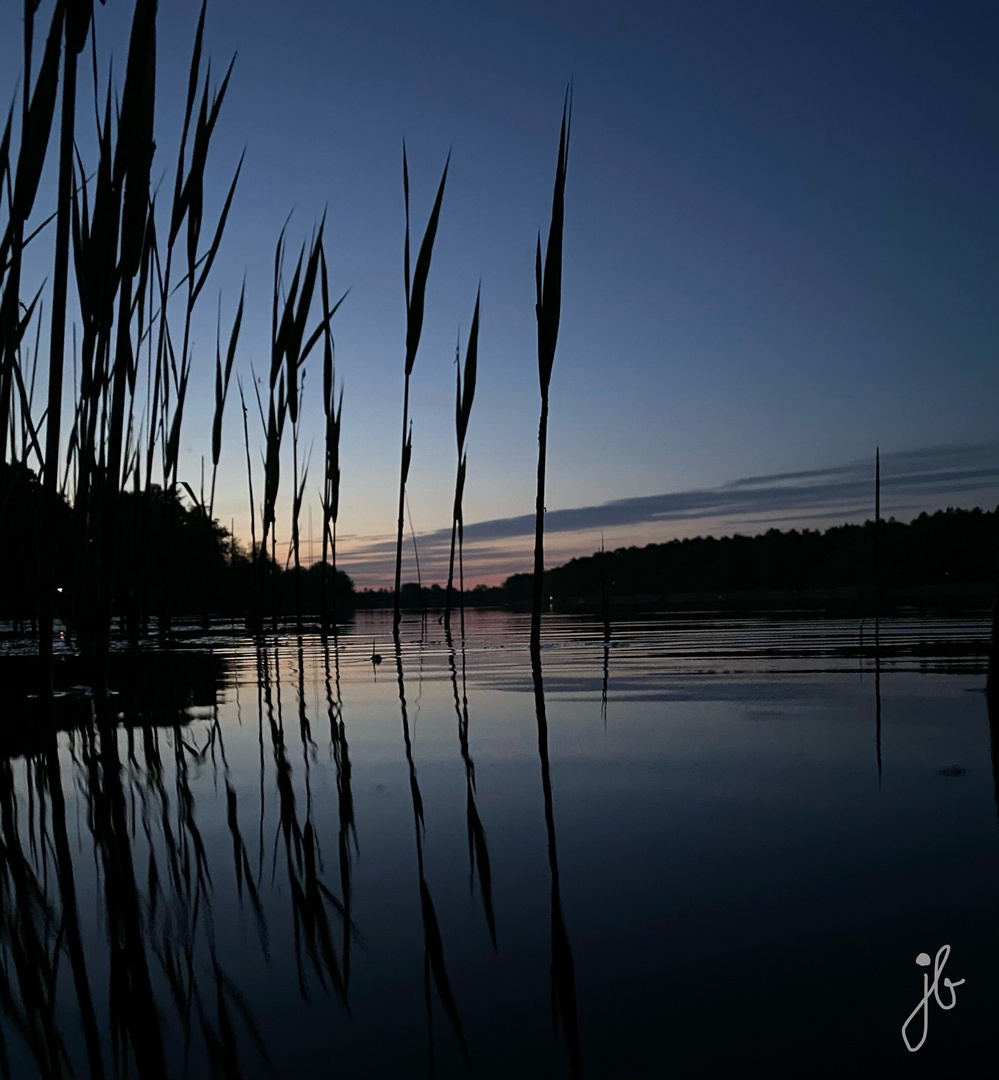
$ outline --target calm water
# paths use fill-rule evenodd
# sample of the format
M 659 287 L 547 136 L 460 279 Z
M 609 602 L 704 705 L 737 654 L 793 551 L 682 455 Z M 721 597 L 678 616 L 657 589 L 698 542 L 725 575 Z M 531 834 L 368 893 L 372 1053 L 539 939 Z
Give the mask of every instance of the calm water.
M 887 620 L 875 671 L 873 626 L 854 622 L 647 620 L 603 625 L 554 615 L 544 625 L 543 684 L 537 685 L 527 656 L 528 618 L 473 612 L 452 647 L 433 618 L 404 620 L 399 651 L 392 644 L 390 615 L 362 614 L 326 648 L 317 636 L 268 638 L 262 646 L 224 636 L 112 669 L 114 716 L 94 720 L 92 702 L 71 692 L 58 701 L 61 730 L 54 745 L 41 736 L 29 706 L 13 709 L 0 759 L 0 1011 L 8 1075 L 384 1077 L 991 1076 L 999 1065 L 999 828 L 985 684 L 982 620 Z M 935 968 L 915 959 L 951 946 L 938 986 L 945 1011 L 930 997 L 925 1041 L 914 1053 L 902 1041 L 902 1028 Z M 906 1033 L 915 1044 L 923 1033 L 922 1011 Z

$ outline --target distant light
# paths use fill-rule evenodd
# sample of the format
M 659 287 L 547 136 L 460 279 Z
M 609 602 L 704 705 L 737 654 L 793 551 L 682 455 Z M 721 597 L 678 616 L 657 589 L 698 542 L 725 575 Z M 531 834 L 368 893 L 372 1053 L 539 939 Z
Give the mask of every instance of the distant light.
M 57 587 L 56 591 L 61 594 L 63 591 L 63 587 Z

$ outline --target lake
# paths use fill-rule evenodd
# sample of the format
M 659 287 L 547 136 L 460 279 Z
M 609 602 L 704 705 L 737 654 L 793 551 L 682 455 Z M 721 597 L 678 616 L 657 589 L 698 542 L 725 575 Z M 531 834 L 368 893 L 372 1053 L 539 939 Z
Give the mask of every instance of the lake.
M 894 619 L 872 622 L 681 618 L 614 621 L 546 615 L 540 679 L 531 672 L 528 615 L 472 610 L 450 643 L 434 616 L 406 615 L 396 649 L 389 613 L 363 612 L 326 643 L 316 634 L 269 636 L 257 643 L 227 631 L 112 664 L 107 710 L 83 693 L 73 657 L 62 656 L 56 734 L 47 738 L 30 702 L 15 701 L 0 748 L 0 1009 L 7 1076 L 78 1075 L 294 1077 L 730 1077 L 749 1072 L 770 1077 L 991 1075 L 998 1065 L 994 1018 L 999 1008 L 999 742 L 984 697 L 986 619 Z M 31 663 L 10 647 L 3 672 Z

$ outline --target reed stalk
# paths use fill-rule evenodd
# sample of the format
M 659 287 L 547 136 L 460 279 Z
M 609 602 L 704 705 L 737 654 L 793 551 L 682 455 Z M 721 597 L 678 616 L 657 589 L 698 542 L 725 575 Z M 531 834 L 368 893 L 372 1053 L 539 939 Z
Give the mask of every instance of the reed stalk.
M 20 143 L 16 164 L 10 158 L 12 103 L 0 145 L 0 182 L 7 195 L 7 221 L 0 238 L 0 422 L 0 463 L 7 463 L 7 441 L 9 436 L 12 462 L 17 458 L 15 419 L 12 400 L 15 382 L 21 399 L 22 457 L 26 466 L 27 451 L 23 437 L 31 428 L 30 409 L 19 366 L 20 343 L 32 317 L 37 296 L 22 317 L 20 296 L 23 250 L 32 237 L 25 238 L 25 229 L 34 203 L 47 150 L 56 101 L 65 8 L 63 0 L 56 3 L 37 79 L 33 91 L 31 85 L 31 65 L 35 2 L 24 0 L 24 70 Z M 0 488 L 0 513 L 11 496 L 19 473 L 11 469 Z M 32 442 L 40 459 L 37 434 L 32 431 Z M 43 653 L 43 669 L 49 667 Z M 0 560 L 7 558 L 5 552 L 0 552 Z
M 293 484 L 292 531 L 291 545 L 293 550 L 295 570 L 296 624 L 299 634 L 302 629 L 300 542 L 300 531 L 299 526 L 301 509 L 308 472 L 308 457 L 300 481 L 299 478 L 299 461 L 298 448 L 300 429 L 300 412 L 292 427 L 293 463 Z M 304 392 L 304 371 L 300 387 L 300 394 Z
M 266 440 L 261 543 L 259 553 L 265 553 L 269 534 L 272 542 L 272 568 L 275 564 L 273 549 L 276 543 L 274 535 L 276 504 L 280 480 L 280 453 L 286 416 L 291 418 L 293 432 L 294 452 L 293 533 L 292 540 L 297 566 L 299 557 L 297 523 L 304 486 L 299 484 L 297 474 L 297 431 L 301 382 L 305 360 L 326 330 L 346 294 L 330 310 L 325 307 L 322 317 L 309 337 L 305 339 L 306 321 L 312 305 L 320 262 L 325 216 L 312 240 L 307 261 L 303 244 L 291 282 L 282 306 L 282 275 L 287 223 L 283 227 L 276 246 L 272 298 L 271 360 L 269 380 L 269 405 L 266 421 L 258 389 L 257 400 Z M 258 588 L 260 559 L 258 553 Z M 276 619 L 276 605 L 271 616 Z
M 404 275 L 405 283 L 407 326 L 401 456 L 394 595 L 393 631 L 397 636 L 401 617 L 400 606 L 402 551 L 405 504 L 405 488 L 410 464 L 412 444 L 412 428 L 409 419 L 409 386 L 423 324 L 425 291 L 450 158 L 448 154 L 435 201 L 413 271 L 411 289 L 410 272 L 410 228 L 408 167 L 405 146 L 403 142 L 403 173 L 405 217 Z
M 475 391 L 481 283 L 479 284 L 466 353 L 464 380 L 463 384 L 457 344 L 456 349 L 456 402 L 455 411 L 458 460 L 452 522 L 448 578 L 445 602 L 444 623 L 446 632 L 450 633 L 450 618 L 451 614 L 456 538 L 459 546 L 459 566 L 461 581 L 461 603 L 463 612 L 464 591 L 460 552 L 463 536 L 462 499 L 466 473 L 467 458 L 464 452 L 465 437 Z
M 336 531 L 339 506 L 340 480 L 339 448 L 343 394 L 343 386 L 341 382 L 339 397 L 334 405 L 335 385 L 335 353 L 331 329 L 327 323 L 324 336 L 323 383 L 323 404 L 325 420 L 325 445 L 323 489 L 321 495 L 323 518 L 322 547 L 322 572 L 320 585 L 321 633 L 326 634 L 329 623 L 327 569 L 327 557 L 332 553 L 333 599 L 333 617 L 334 637 L 336 633 Z M 330 310 L 328 272 L 324 251 L 321 245 L 320 255 L 322 301 L 324 310 Z
M 541 400 L 541 414 L 539 424 L 539 456 L 538 460 L 532 615 L 530 641 L 532 657 L 540 653 L 540 627 L 544 580 L 544 542 L 545 478 L 549 405 L 549 389 L 559 326 L 561 298 L 563 221 L 564 215 L 564 195 L 571 114 L 571 84 L 566 92 L 562 120 L 550 227 L 544 267 L 542 263 L 540 233 L 537 240 L 535 268 L 536 274 L 536 312 L 538 332 L 538 357 Z
M 92 0 L 70 0 L 64 26 L 65 41 L 59 151 L 57 209 L 49 361 L 48 397 L 45 459 L 43 473 L 44 502 L 46 517 L 40 534 L 42 573 L 39 636 L 42 692 L 49 695 L 52 688 L 52 641 L 54 610 L 54 539 L 55 523 L 53 511 L 57 496 L 62 398 L 72 196 L 77 68 L 77 59 L 86 42 L 93 14 Z
M 208 507 L 208 519 L 213 521 L 217 471 L 221 452 L 223 416 L 243 313 L 245 293 L 245 277 L 236 313 L 229 339 L 224 367 L 222 363 L 217 329 L 216 357 L 215 406 L 212 433 L 212 474 L 210 496 Z

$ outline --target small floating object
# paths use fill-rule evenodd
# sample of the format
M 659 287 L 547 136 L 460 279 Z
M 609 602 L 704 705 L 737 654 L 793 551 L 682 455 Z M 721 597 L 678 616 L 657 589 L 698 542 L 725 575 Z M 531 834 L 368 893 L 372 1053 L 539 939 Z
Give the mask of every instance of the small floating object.
M 382 662 L 382 658 L 381 654 L 375 651 L 375 642 L 373 639 L 371 661 L 372 665 L 377 665 Z
M 938 775 L 950 777 L 960 777 L 967 773 L 967 768 L 957 764 L 953 764 L 938 770 Z

